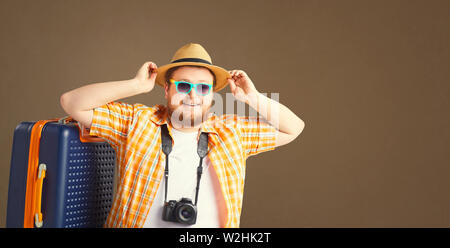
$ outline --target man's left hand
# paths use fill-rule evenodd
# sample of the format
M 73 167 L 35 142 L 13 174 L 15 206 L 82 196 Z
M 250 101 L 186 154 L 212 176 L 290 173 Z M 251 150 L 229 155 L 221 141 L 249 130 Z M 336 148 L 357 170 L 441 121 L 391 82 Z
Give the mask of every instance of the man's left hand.
M 259 93 L 256 89 L 253 83 L 245 72 L 241 70 L 233 70 L 229 72 L 232 78 L 228 78 L 228 82 L 230 86 L 231 91 L 234 97 L 240 101 L 244 102 L 248 104 L 249 104 L 256 101 L 257 95 Z

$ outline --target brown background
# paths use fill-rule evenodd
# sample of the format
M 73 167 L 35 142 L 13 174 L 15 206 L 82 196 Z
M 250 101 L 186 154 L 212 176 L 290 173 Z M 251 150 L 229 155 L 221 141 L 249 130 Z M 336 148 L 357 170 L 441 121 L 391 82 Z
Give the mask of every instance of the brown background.
M 11 149 L 14 128 L 20 122 L 65 116 L 58 99 L 63 92 L 89 83 L 131 79 L 143 63 L 149 60 L 161 65 L 167 63 L 178 48 L 189 42 L 201 43 L 212 56 L 214 63 L 228 69 L 241 69 L 247 72 L 260 92 L 279 92 L 281 101 L 307 123 L 303 133 L 288 145 L 247 160 L 247 173 L 241 227 L 450 227 L 450 130 L 450 49 L 450 1 L 222 1 L 63 1 L 2 1 L 0 5 L 0 32 L 1 112 L 3 116 L 0 126 L 1 133 L 0 182 L 0 225 L 5 226 Z M 162 89 L 157 87 L 154 91 L 123 100 L 148 105 L 165 102 Z

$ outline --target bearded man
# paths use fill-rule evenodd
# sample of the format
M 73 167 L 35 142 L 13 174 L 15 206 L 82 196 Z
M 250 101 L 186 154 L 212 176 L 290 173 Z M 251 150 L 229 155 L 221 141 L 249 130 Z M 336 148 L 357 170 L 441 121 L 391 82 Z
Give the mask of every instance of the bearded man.
M 73 118 L 90 130 L 90 135 L 102 137 L 115 149 L 117 158 L 117 185 L 111 209 L 104 227 L 239 227 L 245 177 L 245 164 L 248 157 L 288 143 L 295 139 L 304 129 L 304 122 L 285 106 L 259 93 L 248 75 L 242 70 L 227 70 L 212 64 L 211 58 L 205 49 L 199 44 L 190 43 L 177 50 L 170 63 L 160 67 L 150 61 L 143 64 L 133 79 L 120 81 L 90 84 L 65 93 L 61 97 L 61 106 Z M 235 99 L 246 103 L 264 118 L 240 116 L 233 114 L 216 115 L 209 113 L 213 100 L 214 94 L 228 85 Z M 139 94 L 151 92 L 156 83 L 164 88 L 167 104 L 149 107 L 139 103 L 129 104 L 117 100 Z

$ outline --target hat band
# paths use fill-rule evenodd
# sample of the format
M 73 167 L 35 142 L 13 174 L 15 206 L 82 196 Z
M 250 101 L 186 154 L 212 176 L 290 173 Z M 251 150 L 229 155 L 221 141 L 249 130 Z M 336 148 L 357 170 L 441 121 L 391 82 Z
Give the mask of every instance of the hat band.
M 198 58 L 181 58 L 183 59 L 179 59 L 171 62 L 171 63 L 188 62 L 196 62 L 205 63 L 211 65 L 212 65 L 209 61 Z

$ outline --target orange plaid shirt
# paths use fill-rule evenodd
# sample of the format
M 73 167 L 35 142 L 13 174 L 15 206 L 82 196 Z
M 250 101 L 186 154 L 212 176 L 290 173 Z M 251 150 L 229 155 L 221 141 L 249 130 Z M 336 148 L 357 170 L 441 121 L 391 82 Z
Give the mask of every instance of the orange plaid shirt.
M 163 176 L 165 164 L 165 156 L 161 148 L 160 125 L 167 123 L 167 107 L 160 105 L 150 107 L 140 104 L 129 104 L 121 102 L 112 102 L 94 109 L 90 135 L 102 137 L 115 149 L 118 174 L 116 191 L 111 209 L 104 227 L 142 227 L 148 214 Z M 220 116 L 212 115 L 201 125 L 200 131 L 209 133 L 208 144 L 209 148 L 208 156 L 217 174 L 226 205 L 227 213 L 224 227 L 239 227 L 243 196 L 246 160 L 249 156 L 275 149 L 276 129 L 266 121 L 257 117 L 243 117 L 235 115 L 224 115 Z M 170 135 L 172 126 L 168 125 Z

